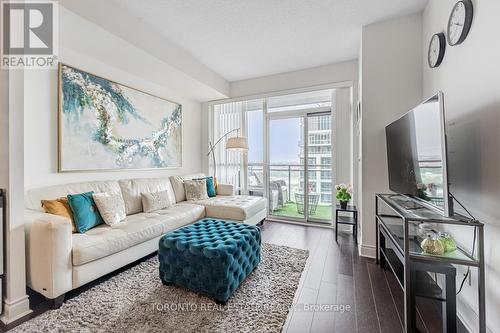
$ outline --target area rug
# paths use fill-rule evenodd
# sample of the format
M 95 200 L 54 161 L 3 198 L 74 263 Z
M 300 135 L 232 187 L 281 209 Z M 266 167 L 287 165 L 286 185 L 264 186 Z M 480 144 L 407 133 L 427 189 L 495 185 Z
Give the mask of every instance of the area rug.
M 225 306 L 218 305 L 211 299 L 175 286 L 163 286 L 159 278 L 158 269 L 158 258 L 154 257 L 131 268 L 68 300 L 58 310 L 50 310 L 15 328 L 13 332 L 206 332 L 280 332 L 284 324 L 308 256 L 308 251 L 288 247 L 262 243 L 262 262 L 245 280 Z

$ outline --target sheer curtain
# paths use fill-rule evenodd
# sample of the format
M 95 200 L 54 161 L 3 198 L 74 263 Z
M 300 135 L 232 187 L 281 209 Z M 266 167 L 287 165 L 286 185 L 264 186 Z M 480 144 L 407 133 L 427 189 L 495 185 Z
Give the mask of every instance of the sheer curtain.
M 244 122 L 247 104 L 246 100 L 241 102 L 234 102 L 212 105 L 212 127 L 211 140 L 213 144 L 221 137 L 229 131 L 239 128 L 239 136 L 245 136 L 244 129 Z M 242 153 L 228 150 L 226 150 L 226 137 L 218 143 L 215 149 L 216 167 L 217 172 L 216 176 L 219 183 L 232 184 L 237 187 L 241 187 L 241 181 L 245 156 Z M 210 157 L 210 172 L 213 176 L 213 159 Z M 227 137 L 237 136 L 236 131 Z

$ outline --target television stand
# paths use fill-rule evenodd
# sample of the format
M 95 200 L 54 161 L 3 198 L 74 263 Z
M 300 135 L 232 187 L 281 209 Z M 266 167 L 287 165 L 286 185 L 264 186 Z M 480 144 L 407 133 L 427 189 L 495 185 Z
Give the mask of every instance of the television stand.
M 404 209 L 409 210 L 416 210 L 420 209 L 425 208 L 424 206 L 415 200 L 403 195 L 395 194 L 396 195 L 392 195 L 392 199 L 401 205 Z
M 376 261 L 383 267 L 392 271 L 404 293 L 404 322 L 405 332 L 416 332 L 416 297 L 425 297 L 440 301 L 443 307 L 443 332 L 456 332 L 457 327 L 456 304 L 456 265 L 476 267 L 478 274 L 478 301 L 479 333 L 486 333 L 485 306 L 485 276 L 484 253 L 484 225 L 477 221 L 471 221 L 458 213 L 451 217 L 445 217 L 433 210 L 421 205 L 420 209 L 410 209 L 416 206 L 418 202 L 408 207 L 404 204 L 413 199 L 401 195 L 387 194 L 376 194 L 375 200 L 376 222 Z M 436 225 L 435 232 L 444 230 L 448 224 L 456 228 L 472 228 L 477 234 L 476 250 L 472 253 L 458 246 L 456 250 L 439 256 L 424 253 L 420 245 L 421 241 L 425 235 L 420 235 L 418 226 L 422 223 L 430 223 Z M 441 281 L 432 278 L 431 272 L 444 277 Z

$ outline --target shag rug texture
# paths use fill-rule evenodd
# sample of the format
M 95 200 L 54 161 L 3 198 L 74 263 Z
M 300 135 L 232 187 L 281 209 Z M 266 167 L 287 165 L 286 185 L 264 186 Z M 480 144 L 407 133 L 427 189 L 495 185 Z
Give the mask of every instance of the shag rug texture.
M 240 286 L 225 306 L 216 304 L 213 300 L 206 297 L 176 286 L 163 286 L 159 278 L 157 256 L 144 261 L 129 269 L 112 277 L 68 300 L 58 310 L 50 310 L 14 328 L 13 332 L 200 332 L 280 332 L 284 324 L 290 308 L 308 257 L 308 251 L 289 247 L 263 243 L 260 264 Z

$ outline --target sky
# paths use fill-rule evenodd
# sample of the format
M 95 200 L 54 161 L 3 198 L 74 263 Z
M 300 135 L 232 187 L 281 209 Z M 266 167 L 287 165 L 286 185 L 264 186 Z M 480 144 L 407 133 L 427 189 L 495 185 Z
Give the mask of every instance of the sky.
M 300 127 L 300 120 L 297 118 L 291 118 L 289 119 L 284 119 L 272 120 L 270 123 L 270 161 L 273 164 L 295 164 L 299 163 L 299 154 L 300 150 L 298 145 L 301 138 Z M 249 147 L 248 158 L 250 163 L 262 163 L 263 157 L 263 121 L 261 112 L 248 112 L 248 139 Z

